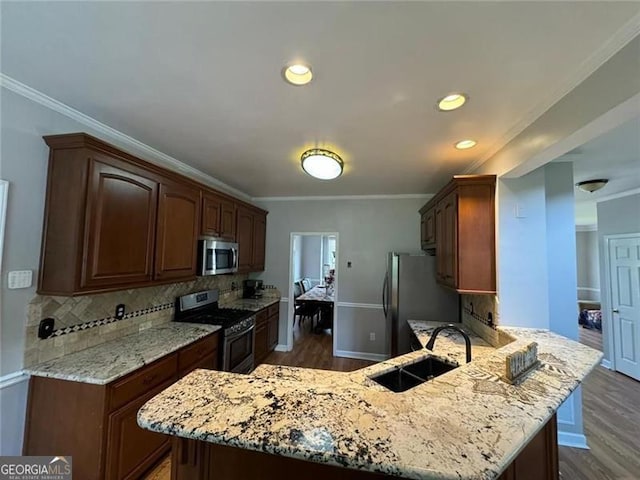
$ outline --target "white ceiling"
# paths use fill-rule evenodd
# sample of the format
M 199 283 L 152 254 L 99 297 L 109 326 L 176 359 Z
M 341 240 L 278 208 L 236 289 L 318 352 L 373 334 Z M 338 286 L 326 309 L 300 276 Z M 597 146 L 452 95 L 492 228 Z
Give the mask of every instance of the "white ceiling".
M 639 116 L 588 142 L 555 160 L 559 162 L 568 161 L 573 162 L 574 178 L 575 183 L 586 180 L 604 178 L 609 180 L 606 186 L 594 193 L 589 193 L 576 189 L 575 193 L 576 207 L 576 225 L 594 225 L 596 221 L 596 202 L 607 197 L 640 188 L 640 116 Z
M 452 174 L 463 172 L 470 164 L 491 154 L 558 99 L 558 93 L 604 60 L 596 55 L 640 10 L 640 2 L 318 2 L 276 3 L 210 2 L 206 3 L 156 2 L 2 2 L 2 72 L 108 125 L 256 197 L 265 196 L 423 193 L 436 191 Z M 308 178 L 299 167 L 299 153 L 314 145 L 333 147 L 346 160 L 345 174 L 336 181 L 324 182 Z M 314 67 L 314 80 L 308 87 L 291 87 L 281 80 L 282 65 L 294 59 L 306 60 Z M 464 91 L 472 98 L 466 107 L 454 113 L 439 113 L 434 107 L 436 99 L 452 91 Z M 463 153 L 451 148 L 454 141 L 470 137 L 479 141 L 478 147 Z

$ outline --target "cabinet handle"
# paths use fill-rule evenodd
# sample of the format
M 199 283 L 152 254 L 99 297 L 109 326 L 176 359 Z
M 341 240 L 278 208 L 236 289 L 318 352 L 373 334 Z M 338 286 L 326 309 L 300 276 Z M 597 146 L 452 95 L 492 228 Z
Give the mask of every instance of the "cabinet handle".
M 612 313 L 617 314 L 619 314 L 619 310 L 618 309 L 614 309 L 613 308 Z
M 157 378 L 157 374 L 151 374 L 153 375 L 148 375 L 145 377 L 144 378 L 142 383 L 145 385 L 147 385 L 154 381 Z

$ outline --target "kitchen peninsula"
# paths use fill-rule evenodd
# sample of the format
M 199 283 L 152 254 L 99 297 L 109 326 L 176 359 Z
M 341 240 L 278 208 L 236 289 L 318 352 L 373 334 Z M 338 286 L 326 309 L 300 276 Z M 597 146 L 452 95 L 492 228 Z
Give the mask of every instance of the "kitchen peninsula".
M 499 327 L 500 345 L 492 346 L 472 335 L 473 362 L 465 364 L 463 343 L 453 335 L 441 335 L 436 342 L 433 355 L 460 364 L 454 370 L 402 393 L 394 393 L 373 381 L 371 377 L 419 360 L 432 353 L 425 350 L 409 353 L 351 373 L 343 373 L 280 366 L 262 365 L 249 375 L 196 370 L 146 403 L 138 413 L 138 425 L 150 430 L 174 436 L 173 479 L 205 480 L 215 468 L 216 478 L 297 478 L 301 476 L 352 479 L 376 478 L 382 475 L 419 479 L 486 479 L 557 478 L 557 445 L 555 435 L 555 411 L 600 360 L 601 353 L 548 331 Z M 502 381 L 506 356 L 531 343 L 537 342 L 540 365 L 516 385 Z M 412 329 L 423 344 L 436 323 L 411 322 Z M 533 461 L 519 459 L 531 448 L 535 449 Z

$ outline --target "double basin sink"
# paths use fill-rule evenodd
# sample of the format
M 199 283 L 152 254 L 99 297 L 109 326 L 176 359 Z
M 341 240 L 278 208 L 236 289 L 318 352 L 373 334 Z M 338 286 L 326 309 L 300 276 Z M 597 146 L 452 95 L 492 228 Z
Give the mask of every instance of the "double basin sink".
M 417 362 L 400 366 L 391 371 L 385 373 L 370 377 L 374 381 L 392 391 L 397 393 L 406 391 L 452 370 L 458 367 L 432 356 L 428 356 Z

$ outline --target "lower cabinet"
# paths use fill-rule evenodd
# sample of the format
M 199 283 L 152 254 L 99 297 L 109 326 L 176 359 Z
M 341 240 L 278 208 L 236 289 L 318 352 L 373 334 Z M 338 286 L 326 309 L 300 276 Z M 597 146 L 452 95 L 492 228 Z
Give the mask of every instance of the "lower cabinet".
M 73 457 L 74 477 L 85 480 L 131 480 L 139 478 L 171 449 L 170 437 L 145 430 L 137 426 L 137 413 L 143 404 L 169 386 L 182 376 L 197 368 L 216 369 L 218 359 L 218 334 L 214 333 L 133 372 L 107 385 L 99 385 L 33 376 L 30 381 L 25 429 L 24 455 L 51 455 L 62 452 Z
M 263 361 L 275 348 L 278 342 L 279 328 L 279 304 L 277 303 L 258 312 L 256 316 L 255 343 L 255 364 L 257 365 Z

